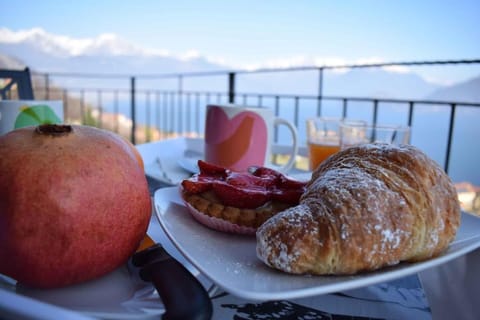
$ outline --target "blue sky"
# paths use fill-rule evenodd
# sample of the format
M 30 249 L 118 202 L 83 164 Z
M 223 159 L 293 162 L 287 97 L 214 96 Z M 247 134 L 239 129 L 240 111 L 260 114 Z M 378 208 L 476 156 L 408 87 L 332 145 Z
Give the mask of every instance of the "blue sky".
M 133 43 L 146 48 L 164 50 L 179 55 L 189 51 L 212 57 L 232 65 L 261 65 L 270 61 L 301 60 L 305 58 L 344 62 L 352 62 L 378 60 L 385 61 L 465 59 L 480 58 L 480 1 L 471 0 L 449 1 L 442 0 L 360 1 L 210 1 L 179 0 L 173 1 L 138 0 L 134 1 L 92 0 L 73 1 L 55 0 L 18 0 L 12 1 L 0 0 L 3 4 L 0 14 L 0 27 L 5 27 L 15 31 L 39 27 L 51 33 L 77 38 L 91 38 L 103 33 L 113 33 Z M 457 72 L 470 72 L 467 67 Z M 480 73 L 477 67 L 475 74 Z

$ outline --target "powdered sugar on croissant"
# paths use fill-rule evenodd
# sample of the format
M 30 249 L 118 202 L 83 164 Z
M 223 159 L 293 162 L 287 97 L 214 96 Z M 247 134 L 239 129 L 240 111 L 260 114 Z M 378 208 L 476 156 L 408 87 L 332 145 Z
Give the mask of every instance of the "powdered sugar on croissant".
M 382 144 L 370 144 L 350 148 L 335 154 L 318 167 L 300 200 L 300 205 L 288 209 L 271 218 L 257 230 L 257 254 L 267 265 L 291 273 L 332 274 L 349 274 L 377 269 L 404 261 L 420 261 L 436 256 L 444 251 L 455 237 L 460 221 L 460 207 L 453 183 L 440 167 L 420 150 L 412 146 L 397 146 Z

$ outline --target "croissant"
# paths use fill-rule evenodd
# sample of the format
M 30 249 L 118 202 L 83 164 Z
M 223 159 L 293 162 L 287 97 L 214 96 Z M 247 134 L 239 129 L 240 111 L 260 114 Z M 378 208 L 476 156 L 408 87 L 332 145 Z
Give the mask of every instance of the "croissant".
M 257 231 L 257 256 L 269 266 L 286 272 L 298 274 L 350 274 L 377 269 L 404 261 L 412 262 L 425 260 L 436 256 L 445 251 L 455 236 L 460 223 L 460 206 L 452 181 L 438 165 L 419 149 L 410 145 L 396 146 L 384 144 L 367 144 L 342 150 L 326 160 L 313 172 L 311 180 L 307 185 L 298 205 L 285 210 L 266 221 Z

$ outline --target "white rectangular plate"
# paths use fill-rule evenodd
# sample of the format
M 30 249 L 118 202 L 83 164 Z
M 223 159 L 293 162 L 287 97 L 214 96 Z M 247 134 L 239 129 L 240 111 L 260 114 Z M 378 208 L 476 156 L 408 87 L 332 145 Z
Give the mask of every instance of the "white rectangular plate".
M 258 259 L 256 255 L 256 238 L 249 236 L 239 236 L 215 231 L 205 227 L 192 218 L 180 197 L 177 187 L 158 189 L 154 197 L 156 215 L 164 231 L 181 253 L 197 268 L 206 276 L 229 293 L 248 299 L 259 300 L 273 300 L 298 298 L 347 290 L 389 281 L 422 271 L 449 261 L 480 247 L 480 219 L 462 212 L 462 221 L 455 240 L 451 244 L 449 248 L 443 255 L 427 261 L 416 263 L 404 263 L 378 271 L 351 276 L 303 276 L 287 274 L 270 268 Z

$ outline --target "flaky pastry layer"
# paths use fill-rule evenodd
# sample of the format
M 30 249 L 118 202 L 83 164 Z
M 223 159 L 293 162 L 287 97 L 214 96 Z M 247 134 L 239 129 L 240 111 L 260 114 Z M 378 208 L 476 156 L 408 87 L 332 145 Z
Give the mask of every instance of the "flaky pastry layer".
M 420 150 L 412 146 L 396 146 L 381 144 L 372 144 L 349 148 L 339 152 L 322 163 L 313 174 L 299 205 L 288 209 L 271 218 L 257 230 L 257 256 L 271 267 L 290 273 L 329 274 L 353 274 L 358 272 L 374 270 L 404 261 L 420 261 L 434 257 L 445 251 L 455 236 L 460 223 L 460 206 L 453 183 L 443 170 Z

